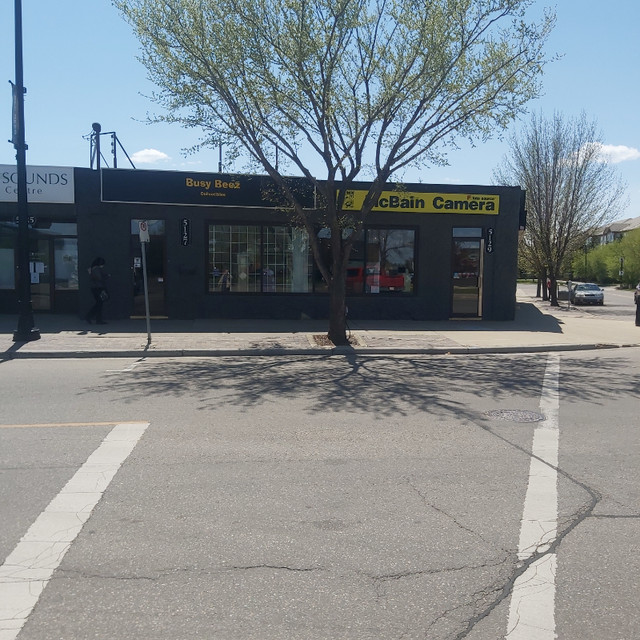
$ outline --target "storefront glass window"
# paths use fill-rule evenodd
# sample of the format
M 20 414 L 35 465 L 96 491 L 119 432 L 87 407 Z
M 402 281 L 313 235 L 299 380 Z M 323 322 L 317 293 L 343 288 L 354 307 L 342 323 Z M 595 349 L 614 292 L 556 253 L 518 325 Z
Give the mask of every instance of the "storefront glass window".
M 312 257 L 308 236 L 305 230 L 288 226 L 209 225 L 209 268 L 208 291 L 212 293 L 240 292 L 287 293 L 326 292 L 328 287 Z M 413 278 L 415 263 L 415 229 L 368 229 L 359 232 L 353 243 L 347 274 L 347 294 L 412 293 L 414 289 Z M 330 231 L 321 228 L 318 232 L 318 241 L 326 263 L 330 265 Z
M 32 291 L 34 297 L 34 308 L 37 308 L 38 300 L 47 298 L 47 305 L 52 294 L 50 290 L 51 278 L 53 274 L 56 290 L 78 290 L 78 280 L 77 224 L 73 222 L 57 222 L 44 218 L 36 218 L 29 228 L 30 264 Z M 0 289 L 15 289 L 15 250 L 18 227 L 16 222 L 0 221 Z M 53 266 L 51 262 L 51 251 L 53 251 Z
M 331 265 L 330 242 L 330 229 L 320 229 L 317 234 L 317 241 L 319 249 L 323 256 L 323 260 L 325 264 Z M 315 292 L 319 293 L 328 292 L 328 285 L 314 259 L 313 280 L 313 288 Z
M 309 292 L 311 288 L 311 258 L 309 241 L 306 231 L 288 226 L 209 225 L 209 270 L 208 291 L 218 293 L 237 292 L 268 293 Z
M 353 243 L 346 275 L 346 287 L 347 295 L 390 293 L 412 293 L 414 289 L 413 285 L 415 262 L 415 230 L 407 229 L 378 229 L 368 228 L 359 232 Z M 330 232 L 324 228 L 318 235 L 321 248 L 325 252 L 326 262 L 330 265 Z M 327 287 L 317 267 L 314 280 L 315 291 L 326 291 Z
M 78 257 L 77 238 L 54 238 L 54 258 L 55 290 L 78 290 Z
M 259 226 L 224 225 L 209 225 L 209 238 L 208 291 L 221 293 L 236 292 L 255 292 L 260 291 L 261 281 L 260 239 L 261 231 Z
M 41 222 L 37 220 L 33 228 L 34 230 L 43 229 L 43 233 L 46 235 L 59 236 L 70 235 L 74 236 L 77 235 L 77 223 L 59 222 L 47 222 L 46 220 Z
M 14 261 L 15 257 L 15 239 L 17 231 L 17 225 L 6 221 L 0 221 L 0 289 L 7 289 L 11 290 L 15 289 L 15 265 Z
M 362 284 L 364 281 L 363 271 L 365 239 L 364 231 L 360 230 L 354 238 L 350 255 L 347 271 L 346 290 L 348 295 L 363 292 Z M 331 247 L 330 243 L 331 233 L 329 229 L 324 228 L 319 230 L 317 236 L 320 250 L 323 254 L 324 263 L 331 267 L 332 262 L 331 255 Z M 315 292 L 328 292 L 328 286 L 316 264 L 314 266 L 314 288 Z M 343 236 L 347 237 L 354 232 L 350 229 L 343 230 Z
M 482 228 L 474 228 L 454 227 L 453 230 L 453 238 L 470 237 L 475 238 L 482 237 Z
M 264 228 L 264 237 L 263 248 L 264 262 L 261 275 L 263 292 L 309 292 L 311 287 L 310 276 L 311 271 L 310 246 L 307 233 L 303 229 L 281 226 L 269 226 Z
M 363 287 L 365 293 L 375 294 L 384 293 L 412 293 L 415 262 L 415 231 L 406 229 L 368 229 L 366 233 L 366 261 L 364 267 L 365 278 Z

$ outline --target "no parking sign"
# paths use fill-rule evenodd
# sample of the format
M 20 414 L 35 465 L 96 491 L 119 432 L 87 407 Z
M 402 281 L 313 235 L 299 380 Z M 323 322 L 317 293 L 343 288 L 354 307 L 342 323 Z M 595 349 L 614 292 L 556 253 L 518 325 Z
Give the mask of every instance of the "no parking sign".
M 146 243 L 150 242 L 150 239 L 147 221 L 139 221 L 139 237 L 141 243 Z
M 146 317 L 148 344 L 152 343 L 151 342 L 150 318 L 149 305 L 149 299 L 147 279 L 146 247 L 146 244 L 150 242 L 148 223 L 145 219 L 138 222 L 139 230 L 139 236 L 141 245 L 143 274 L 144 293 Z

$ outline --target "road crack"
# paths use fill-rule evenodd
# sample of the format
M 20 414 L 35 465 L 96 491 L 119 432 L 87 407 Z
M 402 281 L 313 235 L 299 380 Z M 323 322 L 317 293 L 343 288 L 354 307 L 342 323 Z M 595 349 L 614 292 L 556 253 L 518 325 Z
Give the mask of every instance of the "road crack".
M 226 568 L 229 570 L 239 570 L 246 571 L 263 569 L 274 570 L 280 570 L 294 572 L 300 572 L 302 573 L 307 572 L 324 571 L 323 567 L 294 567 L 283 565 L 276 565 L 263 564 L 259 565 L 233 566 Z
M 602 498 L 601 494 L 559 467 L 551 464 L 534 453 L 496 433 L 488 425 L 477 424 L 477 426 L 517 451 L 523 453 L 531 459 L 535 459 L 553 470 L 560 476 L 582 489 L 588 496 L 587 502 L 572 514 L 562 520 L 562 529 L 559 522 L 557 534 L 552 540 L 540 539 L 538 548 L 525 558 L 516 563 L 513 571 L 501 588 L 495 590 L 496 596 L 480 611 L 468 620 L 465 627 L 458 634 L 454 636 L 453 640 L 462 640 L 467 637 L 478 623 L 484 619 L 505 600 L 511 596 L 516 580 L 521 576 L 533 565 L 539 562 L 545 557 L 556 553 L 565 538 L 586 519 L 592 517 L 595 509 Z

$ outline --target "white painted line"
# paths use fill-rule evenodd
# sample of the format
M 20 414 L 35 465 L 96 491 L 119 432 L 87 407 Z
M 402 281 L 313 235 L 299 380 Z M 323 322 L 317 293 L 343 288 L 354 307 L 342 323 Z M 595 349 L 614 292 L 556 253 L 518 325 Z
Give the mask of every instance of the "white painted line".
M 0 640 L 15 640 L 48 582 L 112 479 L 150 424 L 137 422 L 117 424 L 98 447 L 35 521 L 0 568 Z
M 134 361 L 133 363 L 126 367 L 119 369 L 109 369 L 105 371 L 108 373 L 117 373 L 130 372 L 134 370 L 139 364 L 141 364 L 144 359 L 144 358 Z
M 558 354 L 550 354 L 547 361 L 540 403 L 541 412 L 547 417 L 534 431 L 529 479 L 521 525 L 518 556 L 522 563 L 536 554 L 545 553 L 556 538 L 558 510 L 557 477 L 559 438 L 559 379 L 560 359 Z M 555 640 L 555 594 L 556 554 L 548 553 L 533 562 L 515 582 L 511 598 L 506 638 L 510 640 Z
M 107 422 L 84 422 L 62 423 L 53 423 L 9 424 L 0 424 L 0 428 L 6 428 L 10 429 L 15 428 L 57 428 L 62 427 L 66 428 L 71 427 L 81 427 L 86 428 L 96 426 L 115 426 L 122 423 L 121 421 L 111 421 Z M 136 422 L 131 422 L 131 424 L 147 424 L 141 420 Z

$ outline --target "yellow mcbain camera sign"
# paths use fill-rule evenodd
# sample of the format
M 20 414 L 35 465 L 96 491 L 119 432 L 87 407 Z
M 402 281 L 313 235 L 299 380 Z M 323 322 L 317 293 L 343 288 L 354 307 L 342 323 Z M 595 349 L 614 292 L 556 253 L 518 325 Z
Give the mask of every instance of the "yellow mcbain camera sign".
M 500 196 L 494 195 L 453 193 L 439 193 L 384 191 L 374 206 L 372 211 L 395 211 L 416 213 L 445 214 L 455 213 L 466 214 L 481 214 L 498 215 Z M 360 210 L 368 192 L 364 190 L 348 190 L 345 195 L 344 210 Z

